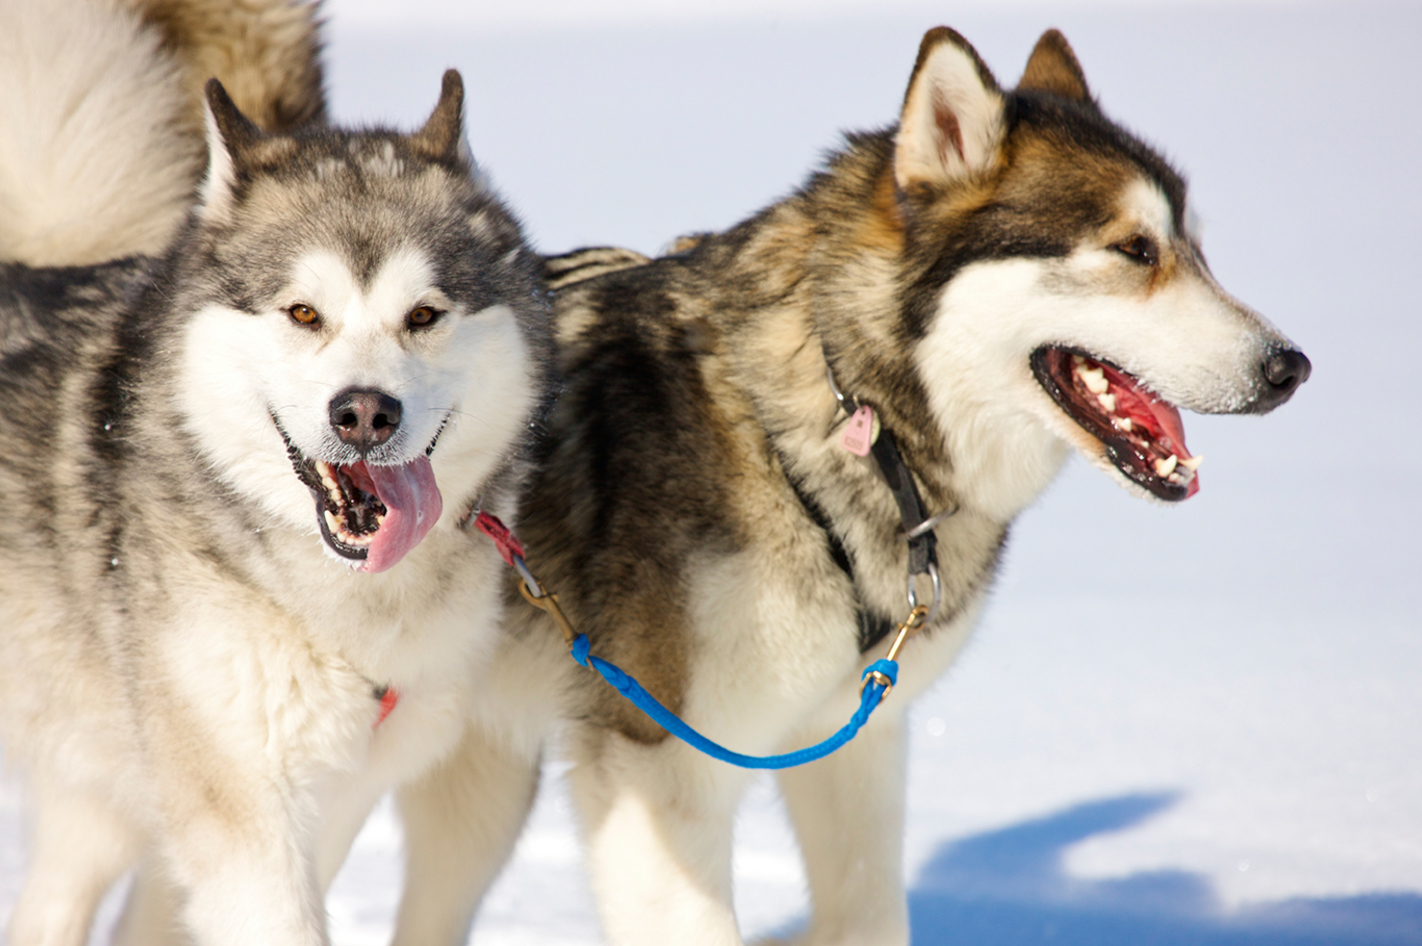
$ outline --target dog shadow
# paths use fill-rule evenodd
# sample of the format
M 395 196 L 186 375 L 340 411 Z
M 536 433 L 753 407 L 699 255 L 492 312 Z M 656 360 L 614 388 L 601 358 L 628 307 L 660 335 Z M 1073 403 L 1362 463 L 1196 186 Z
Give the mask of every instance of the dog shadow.
M 1422 895 L 1384 894 L 1351 897 L 1296 899 L 1230 912 L 1224 910 L 1206 878 L 1183 871 L 1144 872 L 1120 879 L 1094 880 L 1070 877 L 1064 870 L 1065 849 L 1089 837 L 1134 826 L 1172 806 L 1180 797 L 1174 793 L 1130 795 L 1086 803 L 1034 820 L 944 844 L 921 870 L 908 897 L 914 946 L 1020 946 L 1040 943 L 1062 946 L 1309 946 L 1397 946 L 1422 944 Z

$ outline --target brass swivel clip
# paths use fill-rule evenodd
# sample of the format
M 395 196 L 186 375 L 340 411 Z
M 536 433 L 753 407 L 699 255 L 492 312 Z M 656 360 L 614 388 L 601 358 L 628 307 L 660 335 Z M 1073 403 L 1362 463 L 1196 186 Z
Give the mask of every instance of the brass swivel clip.
M 577 636 L 569 620 L 561 608 L 556 594 L 541 585 L 524 566 L 520 571 L 522 579 L 519 586 L 522 596 L 532 605 L 548 614 L 559 627 L 571 651 Z M 536 593 L 530 586 L 529 579 L 538 590 Z
M 904 643 L 918 632 L 926 622 L 931 609 L 928 605 L 918 604 L 913 607 L 908 617 L 897 627 L 893 641 L 884 659 L 894 661 Z M 893 687 L 893 683 L 886 675 L 879 671 L 870 671 L 861 682 L 860 693 L 872 681 L 885 689 L 879 701 L 886 699 Z

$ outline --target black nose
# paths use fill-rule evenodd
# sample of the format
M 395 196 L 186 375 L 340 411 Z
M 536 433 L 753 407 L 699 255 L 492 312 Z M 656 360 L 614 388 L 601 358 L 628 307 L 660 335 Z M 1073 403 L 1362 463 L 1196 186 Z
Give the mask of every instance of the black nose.
M 1262 365 L 1262 372 L 1268 387 L 1253 404 L 1256 413 L 1264 413 L 1282 404 L 1289 399 L 1297 388 L 1308 379 L 1311 373 L 1311 362 L 1300 350 L 1280 348 L 1271 352 Z
M 332 427 L 343 442 L 356 448 L 363 456 L 370 450 L 388 440 L 398 428 L 401 420 L 401 406 L 398 400 L 381 391 L 351 388 L 339 393 L 330 401 L 329 420 Z

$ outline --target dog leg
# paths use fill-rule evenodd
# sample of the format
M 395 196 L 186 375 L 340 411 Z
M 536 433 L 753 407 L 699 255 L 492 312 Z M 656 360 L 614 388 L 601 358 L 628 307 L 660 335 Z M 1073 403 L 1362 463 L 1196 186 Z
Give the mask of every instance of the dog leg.
M 661 946 L 668 943 L 701 946 L 736 946 L 741 943 L 732 906 L 731 877 L 731 847 L 734 813 L 747 779 L 745 772 L 699 755 L 682 744 L 667 740 L 653 748 L 634 744 L 619 736 L 607 733 L 599 758 L 576 766 L 570 776 L 586 834 L 592 883 L 608 941 L 613 946 Z
M 880 710 L 854 740 L 830 756 L 799 768 L 786 770 L 779 774 L 779 784 L 803 853 L 812 901 L 812 924 L 801 942 L 806 946 L 906 946 L 908 939 L 906 900 L 902 870 L 902 841 L 904 822 L 905 737 L 902 713 L 891 703 Z M 809 744 L 829 734 L 818 730 L 803 734 L 791 744 Z
M 319 893 L 314 851 L 318 825 L 315 800 L 285 770 L 260 758 L 232 759 L 215 747 L 196 744 L 186 757 L 166 752 L 155 779 L 163 822 L 161 854 L 168 874 L 180 892 L 182 925 L 196 942 L 209 946 L 326 946 L 324 909 Z M 229 725 L 226 732 L 240 732 L 239 726 Z
M 350 852 L 351 848 L 374 808 L 389 787 L 388 783 L 350 773 L 342 773 L 339 778 L 348 784 L 348 789 L 327 800 L 321 807 L 323 821 L 316 861 L 318 885 L 324 899 Z
M 178 920 L 180 895 L 164 875 L 161 866 L 145 859 L 138 870 L 113 937 L 113 946 L 186 946 L 193 941 L 182 931 Z
M 136 857 L 139 843 L 135 831 L 104 802 L 90 795 L 36 785 L 32 795 L 35 814 L 30 869 L 9 925 L 8 942 L 13 946 L 81 946 L 86 942 L 95 911 L 105 892 Z
M 475 909 L 509 855 L 530 810 L 538 784 L 539 758 L 471 726 L 453 753 L 419 779 L 399 790 L 398 801 L 405 833 L 406 863 L 405 888 L 397 920 L 394 946 L 453 946 L 466 943 Z

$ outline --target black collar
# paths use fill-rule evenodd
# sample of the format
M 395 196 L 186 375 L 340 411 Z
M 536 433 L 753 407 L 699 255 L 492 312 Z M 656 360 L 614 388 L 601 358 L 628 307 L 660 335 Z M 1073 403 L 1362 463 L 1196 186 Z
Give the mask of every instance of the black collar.
M 934 516 L 930 515 L 923 501 L 911 472 L 903 459 L 892 431 L 882 421 L 879 436 L 871 443 L 870 454 L 874 459 L 898 506 L 903 530 L 909 545 L 908 573 L 911 578 L 928 573 L 931 566 L 937 568 L 935 524 L 957 509 Z M 842 409 L 851 416 L 864 404 L 841 391 L 834 378 L 833 369 L 828 367 L 828 382 Z
M 904 534 L 909 545 L 908 578 L 910 588 L 918 575 L 931 575 L 938 588 L 935 524 L 956 511 L 956 506 L 938 515 L 930 515 L 923 501 L 911 472 L 904 461 L 892 431 L 881 423 L 880 433 L 870 446 L 870 452 L 898 507 Z M 824 510 L 814 498 L 805 492 L 803 485 L 791 472 L 782 455 L 781 465 L 793 491 L 808 516 L 825 534 L 830 555 L 837 566 L 844 572 L 856 589 L 852 559 Z M 862 602 L 857 609 L 860 652 L 867 651 L 884 639 L 893 628 L 895 622 L 891 618 L 869 612 Z M 838 388 L 831 368 L 828 374 L 829 383 L 842 409 L 852 416 L 862 405 Z

